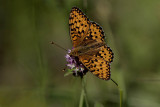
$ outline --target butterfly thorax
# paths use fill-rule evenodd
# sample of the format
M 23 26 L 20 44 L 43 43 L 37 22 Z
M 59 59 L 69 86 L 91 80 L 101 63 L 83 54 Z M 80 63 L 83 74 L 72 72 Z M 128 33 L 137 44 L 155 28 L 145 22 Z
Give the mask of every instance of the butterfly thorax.
M 91 41 L 87 43 L 87 42 L 82 43 L 81 45 L 75 48 L 73 48 L 70 54 L 72 56 L 78 56 L 86 54 L 89 54 L 94 52 L 100 50 L 101 47 L 106 45 L 105 44 L 104 42 Z

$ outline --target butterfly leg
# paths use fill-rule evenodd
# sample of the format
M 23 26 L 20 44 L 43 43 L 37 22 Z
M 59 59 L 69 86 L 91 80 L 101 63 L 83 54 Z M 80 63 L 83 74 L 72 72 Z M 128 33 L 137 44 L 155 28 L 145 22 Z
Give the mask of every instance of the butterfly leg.
M 111 80 L 118 88 L 118 83 L 111 78 Z

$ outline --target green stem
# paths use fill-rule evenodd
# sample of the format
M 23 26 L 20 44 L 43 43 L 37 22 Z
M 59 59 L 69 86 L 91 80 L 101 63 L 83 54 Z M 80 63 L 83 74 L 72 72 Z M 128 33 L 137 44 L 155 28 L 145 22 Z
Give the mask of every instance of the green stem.
M 83 102 L 84 94 L 84 90 L 82 89 L 80 98 L 79 107 L 83 107 Z
M 85 99 L 85 101 L 86 107 L 89 107 L 88 100 L 87 101 L 87 96 L 85 86 L 85 81 L 83 77 L 81 82 L 82 84 L 82 89 L 80 98 L 79 107 L 83 107 L 83 99 Z
M 85 86 L 85 81 L 86 80 L 82 79 L 82 88 L 84 91 L 84 95 L 85 99 L 86 107 L 89 107 L 87 96 L 87 94 Z
M 122 107 L 123 97 L 123 90 L 118 87 L 119 88 L 120 96 L 120 107 Z

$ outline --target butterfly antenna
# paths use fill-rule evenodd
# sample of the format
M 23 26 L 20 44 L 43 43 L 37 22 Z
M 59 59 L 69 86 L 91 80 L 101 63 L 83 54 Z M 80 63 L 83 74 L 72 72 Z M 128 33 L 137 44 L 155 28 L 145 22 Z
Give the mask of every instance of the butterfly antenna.
M 68 50 L 57 44 L 52 41 L 51 44 L 52 44 L 66 51 L 68 51 Z
M 112 82 L 118 87 L 118 83 L 116 82 L 111 78 Z

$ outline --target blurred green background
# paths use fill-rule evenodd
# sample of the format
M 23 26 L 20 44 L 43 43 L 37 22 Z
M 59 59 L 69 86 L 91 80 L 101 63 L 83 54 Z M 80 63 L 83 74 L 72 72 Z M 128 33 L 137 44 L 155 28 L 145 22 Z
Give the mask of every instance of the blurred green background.
M 112 78 L 119 84 L 119 88 L 123 90 L 123 107 L 160 107 L 160 37 L 160 0 L 1 0 L 0 5 L 0 107 L 78 107 L 81 90 L 81 82 L 80 78 L 73 77 L 72 75 L 64 77 L 64 72 L 62 70 L 65 66 L 66 62 L 64 57 L 66 52 L 50 44 L 50 41 L 53 41 L 67 49 L 72 48 L 72 44 L 70 39 L 68 22 L 69 18 L 69 13 L 72 7 L 76 6 L 82 9 L 90 19 L 100 24 L 104 29 L 106 37 L 106 41 L 113 51 L 115 55 L 114 59 L 111 65 L 111 70 Z M 86 87 L 88 99 L 90 107 L 96 106 L 97 107 L 119 107 L 119 90 L 112 81 L 106 81 L 98 79 L 97 77 L 88 72 L 86 76 Z

